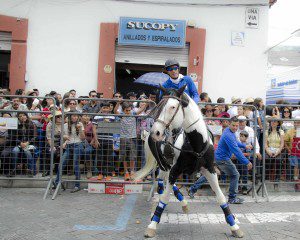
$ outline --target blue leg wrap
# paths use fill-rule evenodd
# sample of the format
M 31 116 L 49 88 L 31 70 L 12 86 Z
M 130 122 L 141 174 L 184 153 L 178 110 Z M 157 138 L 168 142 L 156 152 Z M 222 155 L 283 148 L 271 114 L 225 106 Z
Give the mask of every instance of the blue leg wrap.
M 235 225 L 235 219 L 232 213 L 231 212 L 229 207 L 227 203 L 224 204 L 220 206 L 222 209 L 225 215 L 225 219 L 227 223 L 231 226 Z
M 159 223 L 160 221 L 161 216 L 164 210 L 167 205 L 167 204 L 164 203 L 160 201 L 159 202 L 157 206 L 153 216 L 152 215 L 151 221 L 155 221 L 155 222 Z
M 157 192 L 159 194 L 163 194 L 164 190 L 164 183 L 162 179 L 158 179 L 158 183 Z
M 179 201 L 182 202 L 180 201 L 184 200 L 184 198 L 182 194 L 179 190 L 177 186 L 175 185 L 173 185 L 173 188 L 174 194 Z

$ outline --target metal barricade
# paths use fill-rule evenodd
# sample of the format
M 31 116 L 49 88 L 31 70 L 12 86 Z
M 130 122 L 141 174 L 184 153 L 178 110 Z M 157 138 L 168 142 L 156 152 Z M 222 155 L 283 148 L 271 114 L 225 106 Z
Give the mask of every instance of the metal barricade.
M 65 121 L 64 126 L 61 126 L 60 158 L 60 162 L 58 174 L 53 182 L 55 190 L 51 199 L 55 199 L 61 189 L 66 189 L 66 184 L 73 185 L 72 193 L 80 190 L 83 184 L 95 183 L 114 184 L 132 184 L 131 179 L 134 172 L 141 168 L 145 160 L 144 151 L 144 144 L 143 137 L 146 130 L 150 130 L 151 121 L 143 111 L 141 115 L 137 115 L 130 112 L 110 114 L 109 109 L 119 101 L 115 99 L 70 98 L 63 101 L 63 106 L 66 101 L 77 103 L 77 101 L 86 100 L 94 104 L 98 104 L 99 108 L 93 112 L 81 111 L 83 112 L 62 110 L 62 116 Z M 123 102 L 135 102 L 139 105 L 146 103 L 147 107 L 151 103 L 154 107 L 155 103 L 151 101 L 133 100 L 124 99 Z M 154 178 L 150 177 L 139 184 L 151 184 Z M 140 114 L 141 108 L 137 107 L 136 112 Z M 132 108 L 130 103 L 124 111 Z M 113 109 L 118 109 L 115 105 Z
M 49 122 L 54 126 L 55 118 L 55 108 L 51 110 L 47 108 L 42 109 L 40 106 L 42 101 L 47 101 L 55 105 L 56 103 L 55 99 L 50 97 L 22 96 L 18 95 L 1 95 L 2 104 L 0 111 L 1 115 L 0 122 L 0 146 L 1 150 L 0 157 L 0 171 L 0 180 L 5 180 L 9 182 L 12 187 L 15 180 L 28 181 L 48 181 L 50 186 L 53 173 L 53 152 L 50 150 L 50 146 L 53 145 L 54 128 L 48 126 L 47 135 L 46 132 L 46 127 Z M 47 117 L 51 116 L 51 120 Z M 48 137 L 48 142 L 47 139 L 46 134 Z
M 285 184 L 295 186 L 299 185 L 298 179 L 299 175 L 300 149 L 300 119 L 293 118 L 292 113 L 293 108 L 300 109 L 300 105 L 280 104 L 266 105 L 264 112 L 265 120 L 263 126 L 264 126 L 263 135 L 264 142 L 263 143 L 263 182 L 264 190 L 263 194 L 268 198 L 268 193 L 266 185 L 272 184 L 275 191 L 278 190 L 281 185 Z
M 240 184 L 239 184 L 242 188 L 247 186 L 247 195 L 252 191 L 252 196 L 257 201 L 257 194 L 260 190 L 262 186 L 257 187 L 258 175 L 261 181 L 261 174 L 262 170 L 261 161 L 257 161 L 257 155 L 252 153 L 257 153 L 256 149 L 259 148 L 256 140 L 258 131 L 257 124 L 258 121 L 257 110 L 253 105 L 249 105 L 220 103 L 202 103 L 202 102 L 198 104 L 201 110 L 201 106 L 215 106 L 221 107 L 226 105 L 231 106 L 247 108 L 251 108 L 254 113 L 252 119 L 247 119 L 247 122 L 251 123 L 253 132 L 252 138 L 250 142 L 253 146 L 252 152 L 248 157 L 252 163 L 253 167 L 251 171 L 247 171 L 247 166 L 241 165 L 235 158 L 233 161 L 237 168 L 240 173 Z M 205 122 L 206 121 L 208 129 L 210 129 L 212 133 L 214 133 L 215 140 L 220 138 L 222 133 L 222 128 L 215 127 L 220 125 L 221 121 L 229 121 L 231 118 L 217 117 L 204 117 Z M 176 184 L 188 187 L 195 183 L 201 176 L 199 172 L 191 176 L 189 176 L 184 174 L 177 180 Z M 219 181 L 220 185 L 229 186 L 229 178 L 221 174 L 219 177 Z M 150 192 L 149 197 L 154 195 L 154 189 L 156 185 L 154 182 Z M 217 124 L 213 125 L 208 125 L 209 121 L 218 122 Z M 216 150 L 217 145 L 217 142 L 213 143 Z M 201 185 L 208 185 L 208 183 L 203 183 L 202 181 Z
M 239 185 L 239 192 L 244 194 L 248 194 L 251 192 L 253 197 L 257 200 L 257 194 L 260 189 L 259 186 L 257 190 L 258 176 L 261 176 L 261 166 L 260 161 L 257 161 L 257 156 L 259 156 L 260 158 L 259 149 L 257 138 L 258 126 L 258 117 L 257 110 L 254 105 L 238 104 L 216 103 L 199 103 L 203 116 L 208 128 L 214 136 L 214 147 L 216 151 L 218 143 L 221 137 L 223 130 L 229 125 L 230 117 L 224 117 L 224 110 L 222 113 L 224 106 L 229 106 L 238 108 L 234 114 L 238 117 L 243 115 L 237 111 L 241 107 L 243 110 L 248 109 L 253 113 L 252 118 L 247 118 L 244 120 L 239 120 L 239 127 L 236 133 L 238 140 L 241 141 L 240 137 L 242 131 L 246 131 L 248 133 L 248 137 L 243 139 L 247 145 L 251 144 L 253 148 L 252 150 L 248 150 L 243 148 L 241 149 L 244 155 L 249 159 L 253 166 L 252 170 L 248 171 L 247 166 L 239 162 L 237 158 L 233 155 L 231 159 L 240 174 Z M 230 182 L 229 178 L 225 176 L 222 172 L 220 172 L 219 179 L 219 184 L 227 186 L 231 183 Z M 194 184 L 197 180 L 200 175 L 198 174 L 197 178 L 192 178 L 189 184 Z M 212 116 L 215 112 L 215 117 Z

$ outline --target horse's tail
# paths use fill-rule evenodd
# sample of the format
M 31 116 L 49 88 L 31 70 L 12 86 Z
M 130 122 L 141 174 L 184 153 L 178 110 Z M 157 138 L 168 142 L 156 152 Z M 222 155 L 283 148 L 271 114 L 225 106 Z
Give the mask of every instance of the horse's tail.
M 148 135 L 145 140 L 144 150 L 145 152 L 146 161 L 145 166 L 138 171 L 134 174 L 134 181 L 136 181 L 142 179 L 148 175 L 152 170 L 156 168 L 157 164 L 156 160 L 153 155 L 149 147 L 148 143 L 148 139 L 149 135 Z

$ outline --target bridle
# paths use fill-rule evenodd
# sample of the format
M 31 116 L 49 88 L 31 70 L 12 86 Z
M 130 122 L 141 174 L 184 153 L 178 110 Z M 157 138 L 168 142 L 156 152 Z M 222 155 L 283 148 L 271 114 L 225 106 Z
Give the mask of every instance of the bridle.
M 158 118 L 157 117 L 156 121 L 164 125 L 167 131 L 168 129 L 169 131 L 169 128 L 174 119 L 180 108 L 181 106 L 183 113 L 183 115 L 185 115 L 184 110 L 182 104 L 183 100 L 185 103 L 186 101 L 182 99 L 182 97 L 178 98 L 180 97 L 172 96 L 164 96 L 163 99 L 165 100 L 170 99 L 172 99 L 170 98 L 175 99 L 179 101 L 179 104 L 178 104 L 174 114 L 173 115 L 169 122 L 167 123 L 164 121 Z
M 182 104 L 184 102 L 187 106 L 188 104 L 188 102 L 180 97 L 172 96 L 172 95 L 170 96 L 164 96 L 163 99 L 168 99 L 172 98 L 178 100 L 179 102 L 175 111 L 175 112 L 169 122 L 170 123 L 166 123 L 166 122 L 162 120 L 157 117 L 156 121 L 164 125 L 167 131 L 169 128 L 175 117 L 178 112 L 180 107 L 181 107 L 183 112 L 183 116 L 185 116 L 185 113 L 184 108 Z M 187 129 L 194 125 L 195 124 L 201 119 L 199 117 L 198 119 L 186 128 Z

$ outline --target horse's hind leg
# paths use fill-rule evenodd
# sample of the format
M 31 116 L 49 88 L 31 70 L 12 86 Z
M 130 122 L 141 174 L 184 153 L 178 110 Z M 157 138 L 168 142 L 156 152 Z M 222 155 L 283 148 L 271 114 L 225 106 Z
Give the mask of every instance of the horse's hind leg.
M 204 174 L 208 181 L 213 191 L 215 192 L 217 200 L 224 213 L 226 222 L 230 225 L 230 228 L 232 233 L 234 237 L 239 238 L 243 238 L 244 234 L 235 221 L 235 218 L 231 212 L 229 206 L 223 193 L 220 188 L 217 177 L 217 175 L 215 172 L 214 174 L 210 173 L 207 169 L 202 169 L 202 173 Z
M 181 172 L 176 164 L 172 167 L 172 168 L 170 172 L 169 181 L 172 186 L 175 197 L 178 199 L 182 207 L 182 209 L 184 213 L 188 213 L 189 209 L 188 208 L 188 204 L 186 200 L 185 200 L 183 195 L 180 191 L 179 189 L 175 184 L 176 181 L 178 177 L 181 173 Z
M 160 196 L 160 198 L 159 202 L 151 219 L 151 223 L 148 226 L 145 232 L 144 236 L 148 238 L 151 238 L 155 236 L 158 223 L 160 222 L 161 216 L 169 201 L 171 188 L 169 183 L 167 182 L 165 190 Z

